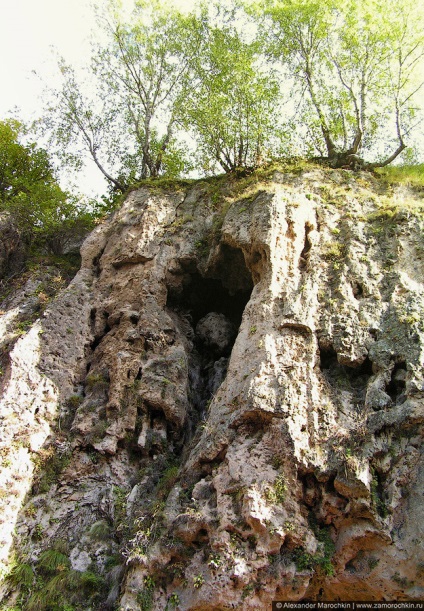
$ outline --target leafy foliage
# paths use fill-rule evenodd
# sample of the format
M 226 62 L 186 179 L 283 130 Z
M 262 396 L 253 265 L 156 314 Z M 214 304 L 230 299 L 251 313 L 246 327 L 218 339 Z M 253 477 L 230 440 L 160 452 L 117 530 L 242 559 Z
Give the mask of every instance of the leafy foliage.
M 42 573 L 47 574 L 54 574 L 57 572 L 62 572 L 70 567 L 70 563 L 68 558 L 66 555 L 55 549 L 47 549 L 41 553 L 38 562 L 38 568 Z
M 406 139 L 416 126 L 417 96 L 423 84 L 419 77 L 424 52 L 423 11 L 414 12 L 414 19 L 411 18 L 413 7 L 410 0 L 395 2 L 391 0 L 364 1 L 352 0 L 342 3 L 338 0 L 319 2 L 315 0 L 292 0 L 285 2 L 270 0 L 265 8 L 263 26 L 268 42 L 268 53 L 284 66 L 292 78 L 299 100 L 298 120 L 312 148 L 333 161 L 333 165 L 356 164 L 358 152 L 371 154 L 377 160 L 372 165 L 386 165 L 395 159 L 406 147 Z
M 216 162 L 227 172 L 249 167 L 253 168 L 269 159 L 272 136 L 275 131 L 275 110 L 278 105 L 279 89 L 277 79 L 261 65 L 259 49 L 255 42 L 244 41 L 234 22 L 234 11 L 215 8 L 217 15 L 213 15 L 214 8 L 204 9 L 194 25 L 199 33 L 197 37 L 201 42 L 192 67 L 193 86 L 190 96 L 186 99 L 184 111 L 186 128 L 193 131 L 198 143 L 201 165 L 207 172 L 215 169 Z
M 161 175 L 175 176 L 190 168 L 184 154 L 184 142 L 177 143 L 174 135 L 181 105 L 187 89 L 188 58 L 196 47 L 190 43 L 190 27 L 184 16 L 160 3 L 138 1 L 130 22 L 123 22 L 117 10 L 112 9 L 100 18 L 108 43 L 104 46 L 97 46 L 87 71 L 90 87 L 86 88 L 78 82 L 73 68 L 60 61 L 63 84 L 57 101 L 57 94 L 45 120 L 59 146 L 63 159 L 76 165 L 81 164 L 82 151 L 88 151 L 95 163 L 114 189 L 122 192 L 131 184 L 138 180 Z M 69 154 L 72 145 L 74 152 Z
M 62 254 L 64 249 L 86 232 L 93 224 L 93 214 L 87 211 L 82 203 L 62 190 L 56 180 L 53 168 L 47 152 L 32 142 L 26 143 L 29 131 L 18 121 L 10 120 L 0 121 L 0 211 L 9 213 L 28 247 L 41 247 L 56 255 Z
M 423 112 L 419 102 L 424 52 L 424 11 L 410 0 L 324 0 L 267 0 L 261 3 L 249 0 L 210 4 L 200 2 L 187 15 L 160 1 L 137 0 L 131 19 L 124 20 L 114 1 L 100 18 L 108 42 L 95 44 L 91 64 L 87 71 L 87 84 L 77 77 L 72 67 L 60 62 L 63 84 L 60 92 L 54 92 L 54 101 L 45 120 L 64 159 L 80 165 L 87 150 L 111 186 L 111 197 L 139 180 L 162 175 L 174 177 L 191 171 L 194 157 L 205 173 L 255 168 L 277 156 L 299 154 L 328 158 L 334 167 L 386 166 L 399 156 L 413 140 Z M 368 156 L 372 161 L 365 163 L 362 156 Z M 198 148 L 193 156 L 193 142 Z
M 33 585 L 35 578 L 35 574 L 33 569 L 31 565 L 27 563 L 17 561 L 14 565 L 12 569 L 7 577 L 7 581 L 15 587 L 19 587 L 26 591 Z

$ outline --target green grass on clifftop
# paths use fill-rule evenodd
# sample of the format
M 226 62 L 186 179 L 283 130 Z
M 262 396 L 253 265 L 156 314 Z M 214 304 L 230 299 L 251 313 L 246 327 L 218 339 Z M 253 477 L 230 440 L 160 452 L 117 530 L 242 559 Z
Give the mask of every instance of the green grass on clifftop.
M 419 164 L 415 165 L 389 166 L 383 168 L 376 169 L 376 174 L 382 178 L 385 181 L 391 184 L 401 184 L 412 187 L 420 188 L 424 188 L 424 164 Z

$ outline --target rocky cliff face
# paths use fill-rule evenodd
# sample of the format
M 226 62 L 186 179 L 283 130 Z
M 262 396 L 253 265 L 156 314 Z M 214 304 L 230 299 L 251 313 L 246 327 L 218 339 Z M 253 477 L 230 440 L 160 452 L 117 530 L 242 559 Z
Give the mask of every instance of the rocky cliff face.
M 423 504 L 424 472 L 422 453 L 424 329 L 423 305 L 424 251 L 421 195 L 387 188 L 368 175 L 309 167 L 302 170 L 271 171 L 261 182 L 255 176 L 236 182 L 223 179 L 162 187 L 145 186 L 130 193 L 119 211 L 90 235 L 82 248 L 82 270 L 34 324 L 13 345 L 2 375 L 0 452 L 3 466 L 0 484 L 2 559 L 7 575 L 3 587 L 4 604 L 27 609 L 73 608 L 134 610 L 176 608 L 183 610 L 265 609 L 272 599 L 308 600 L 416 600 L 424 597 Z M 13 303 L 7 301 L 0 322 L 6 330 Z

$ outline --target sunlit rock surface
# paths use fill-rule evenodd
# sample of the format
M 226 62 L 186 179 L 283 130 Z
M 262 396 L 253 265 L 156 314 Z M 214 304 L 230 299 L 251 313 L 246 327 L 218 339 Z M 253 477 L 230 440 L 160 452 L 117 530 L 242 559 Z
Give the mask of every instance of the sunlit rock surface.
M 11 555 L 31 567 L 46 592 L 57 574 L 43 572 L 43 550 L 59 550 L 70 560 L 65 572 L 86 585 L 73 589 L 66 580 L 62 596 L 78 609 L 103 609 L 178 608 L 182 610 L 265 609 L 272 600 L 418 600 L 424 598 L 424 472 L 422 453 L 424 329 L 423 312 L 424 249 L 421 194 L 389 190 L 367 174 L 307 168 L 302 171 L 273 172 L 266 181 L 218 179 L 164 188 L 147 186 L 131 192 L 120 209 L 88 237 L 82 249 L 82 269 L 45 312 L 12 346 L 2 371 L 0 454 L 2 462 L 0 485 L 2 558 L 5 573 L 11 569 Z M 18 587 L 12 573 L 3 584 L 3 595 L 10 606 L 20 592 L 30 602 L 35 590 Z M 7 333 L 13 325 L 13 309 L 6 304 L 0 317 L 0 331 Z M 79 575 L 94 575 L 91 590 Z

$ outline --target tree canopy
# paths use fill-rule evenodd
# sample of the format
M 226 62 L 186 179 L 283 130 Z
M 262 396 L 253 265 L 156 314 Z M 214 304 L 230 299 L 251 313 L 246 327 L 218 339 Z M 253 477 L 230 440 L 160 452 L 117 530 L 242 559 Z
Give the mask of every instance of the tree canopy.
M 0 212 L 10 213 L 28 248 L 36 244 L 41 245 L 54 254 L 61 254 L 66 246 L 89 228 L 92 223 L 92 216 L 78 200 L 62 190 L 57 182 L 52 164 L 46 151 L 32 142 L 28 142 L 28 130 L 17 120 L 0 121 Z
M 79 163 L 84 150 L 88 152 L 104 176 L 116 189 L 123 191 L 134 180 L 157 176 L 164 173 L 170 176 L 178 175 L 188 169 L 181 142 L 177 142 L 174 134 L 180 114 L 180 109 L 189 84 L 187 77 L 190 57 L 196 52 L 188 33 L 192 30 L 189 18 L 156 2 L 143 2 L 139 1 L 131 22 L 123 22 L 116 11 L 110 11 L 100 19 L 108 42 L 103 46 L 96 47 L 86 72 L 89 88 L 77 79 L 73 68 L 60 61 L 63 84 L 61 90 L 55 93 L 53 105 L 47 116 L 47 124 L 59 143 L 63 153 L 74 150 L 72 161 Z
M 209 4 L 208 10 L 204 7 L 196 23 L 199 43 L 198 51 L 191 64 L 191 90 L 185 101 L 183 108 L 184 124 L 187 130 L 191 130 L 197 143 L 200 166 L 207 170 L 213 170 L 216 164 L 227 173 L 240 168 L 253 167 L 271 158 L 271 143 L 275 129 L 275 116 L 279 101 L 279 84 L 270 70 L 265 70 L 256 41 L 246 41 L 235 26 L 234 11 L 221 9 L 215 16 Z
M 231 3 L 201 4 L 184 14 L 160 1 L 137 0 L 131 18 L 124 19 L 112 1 L 102 19 L 106 42 L 95 43 L 85 81 L 61 60 L 63 83 L 45 120 L 63 158 L 80 163 L 86 150 L 114 190 L 123 191 L 128 185 L 143 178 L 187 174 L 194 166 L 207 172 L 254 167 L 276 156 L 298 154 L 324 158 L 335 167 L 373 167 L 389 164 L 407 148 L 421 120 L 422 108 L 419 102 L 424 51 L 423 11 L 409 0 L 267 0 L 259 2 L 235 0 Z
M 423 15 L 407 0 L 396 2 L 392 0 L 351 0 L 342 3 L 338 0 L 319 2 L 315 0 L 270 0 L 263 13 L 262 30 L 266 41 L 268 54 L 285 66 L 293 77 L 297 94 L 304 97 L 300 104 L 298 119 L 306 131 L 314 148 L 327 157 L 336 165 L 355 163 L 359 154 L 368 154 L 375 159 L 371 166 L 388 165 L 406 148 L 407 137 L 414 128 L 417 110 L 417 95 L 423 84 L 419 79 L 424 52 Z

